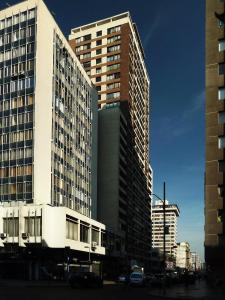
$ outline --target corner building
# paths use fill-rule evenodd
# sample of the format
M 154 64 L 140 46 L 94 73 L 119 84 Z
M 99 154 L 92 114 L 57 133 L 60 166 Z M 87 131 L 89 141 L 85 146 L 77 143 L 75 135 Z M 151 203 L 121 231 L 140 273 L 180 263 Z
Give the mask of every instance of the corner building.
M 97 216 L 96 189 L 96 161 L 93 154 L 96 150 L 97 144 L 96 136 L 97 104 L 97 95 L 92 83 L 42 0 L 28 0 L 0 11 L 0 201 L 0 255 L 5 258 L 6 263 L 12 253 L 17 253 L 23 261 L 28 253 L 31 260 L 37 258 L 42 262 L 54 260 L 55 264 L 64 261 L 65 250 L 67 259 L 88 260 L 89 252 L 93 255 L 104 255 L 105 250 L 102 244 L 102 236 L 106 226 L 94 220 Z M 38 267 L 36 266 L 36 277 L 38 277 Z
M 124 174 L 120 176 L 119 187 L 121 191 L 120 196 L 113 195 L 114 199 L 111 203 L 121 203 L 121 209 L 116 209 L 114 204 L 115 212 L 118 216 L 117 232 L 125 241 L 125 252 L 130 264 L 148 264 L 150 258 L 151 240 L 151 200 L 150 196 L 152 185 L 152 172 L 149 163 L 149 87 L 150 83 L 145 64 L 145 60 L 144 53 L 140 38 L 135 24 L 132 20 L 129 12 L 128 12 L 76 28 L 72 29 L 69 38 L 70 45 L 75 52 L 98 91 L 98 105 L 99 109 L 107 108 L 116 103 L 123 103 L 123 107 L 126 106 L 126 113 L 122 112 L 126 117 L 126 154 L 127 160 Z M 107 192 L 106 189 L 104 195 L 100 193 L 103 189 L 99 187 L 99 192 L 98 197 L 99 203 L 104 203 Z M 99 166 L 104 165 L 107 160 L 109 153 L 105 153 L 99 160 Z M 99 219 L 106 219 L 108 212 L 100 207 Z M 103 136 L 103 131 L 99 136 L 99 146 L 101 149 L 101 136 Z M 106 115 L 107 111 L 99 112 L 101 116 Z M 125 169 L 121 163 L 117 168 Z M 110 120 L 103 119 L 109 122 L 106 128 L 109 128 Z M 122 135 L 118 132 L 118 138 Z M 115 109 L 116 115 L 119 111 Z M 107 172 L 102 176 L 107 176 Z M 109 222 L 109 226 L 113 222 Z
M 224 81 L 225 67 L 224 55 L 225 47 L 225 39 L 224 30 L 225 18 L 224 1 L 214 0 L 207 0 L 206 3 L 206 150 L 205 173 L 205 260 L 209 270 L 213 273 L 214 278 L 220 278 L 225 282 L 224 270 L 225 268 L 225 197 L 225 179 L 224 175 L 225 169 L 225 132 L 224 128 L 225 120 L 225 85 Z

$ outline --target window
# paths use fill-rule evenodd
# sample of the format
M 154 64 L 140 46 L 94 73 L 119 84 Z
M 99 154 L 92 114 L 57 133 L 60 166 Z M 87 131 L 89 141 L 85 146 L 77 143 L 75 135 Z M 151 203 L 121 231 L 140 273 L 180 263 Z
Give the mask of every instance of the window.
M 7 234 L 8 234 L 9 237 L 18 237 L 19 235 L 19 218 L 17 217 L 13 218 L 9 217 L 11 218 L 4 218 L 3 221 L 3 232 Z
M 225 172 L 225 161 L 220 161 L 218 162 L 219 164 L 219 172 Z
M 99 91 L 101 91 L 101 86 L 96 86 L 96 90 Z
M 91 66 L 91 62 L 89 61 L 85 62 L 83 64 L 84 69 L 85 68 L 90 68 Z
M 101 68 L 96 68 L 96 74 L 102 73 L 101 72 Z
M 97 59 L 96 60 L 96 64 L 99 64 L 103 61 L 101 60 L 103 59 L 99 58 Z
M 120 86 L 120 82 L 114 82 L 116 83 L 112 83 L 107 85 L 107 89 L 112 89 L 121 87 Z
M 219 75 L 224 75 L 225 73 L 225 63 L 220 63 L 219 66 Z
M 101 80 L 101 75 L 100 77 L 96 77 L 96 82 L 100 82 Z
M 97 244 L 98 246 L 99 244 L 99 230 L 96 228 L 92 228 L 92 242 L 96 242 Z
M 91 56 L 91 52 L 90 52 L 83 54 L 83 59 L 90 58 Z
M 107 58 L 107 62 L 118 60 L 120 59 L 120 54 L 118 54 L 116 55 L 108 56 Z
M 114 70 L 120 68 L 120 64 L 115 64 L 107 66 L 107 71 Z
M 90 34 L 83 36 L 83 39 L 84 41 L 91 40 L 91 34 Z
M 90 43 L 83 45 L 83 50 L 86 50 L 91 48 L 91 43 Z
M 98 46 L 102 45 L 102 40 L 97 40 L 96 42 L 96 46 Z
M 83 38 L 79 37 L 75 39 L 76 43 L 79 43 L 83 40 L 81 39 Z
M 120 41 L 121 37 L 120 35 L 116 35 L 116 36 L 111 37 L 107 39 L 107 43 L 112 43 L 118 41 Z
M 97 49 L 96 51 L 96 55 L 100 55 L 102 53 L 102 49 Z
M 107 75 L 107 80 L 111 80 L 120 78 L 120 73 L 118 72 L 119 73 L 115 73 Z
M 225 88 L 223 87 L 221 88 L 219 88 L 218 91 L 218 100 L 224 100 L 225 98 Z
M 107 51 L 108 53 L 116 51 L 119 51 L 120 49 L 120 45 L 117 45 L 109 47 L 108 46 Z
M 102 36 L 102 31 L 97 31 L 96 34 L 97 37 Z
M 218 47 L 219 45 L 219 50 L 220 52 L 225 50 L 225 40 L 223 39 L 224 40 L 219 40 L 219 44 Z
M 225 122 L 225 112 L 219 112 L 218 117 L 218 123 L 220 124 L 224 124 Z
M 116 26 L 114 27 L 108 28 L 107 33 L 108 34 L 110 34 L 114 32 L 119 32 L 121 30 L 121 26 Z
M 26 217 L 25 220 L 25 233 L 29 234 L 31 236 L 41 236 L 41 217 Z
M 74 240 L 78 240 L 78 222 L 75 218 L 69 217 L 67 217 L 66 224 L 66 238 L 69 239 Z
M 218 145 L 219 149 L 221 149 L 225 148 L 225 136 L 222 136 L 218 138 Z
M 89 225 L 85 223 L 80 223 L 80 241 L 86 243 L 90 242 L 89 241 Z
M 120 97 L 120 92 L 114 92 L 116 93 L 111 93 L 107 94 L 106 98 L 107 100 L 116 98 Z

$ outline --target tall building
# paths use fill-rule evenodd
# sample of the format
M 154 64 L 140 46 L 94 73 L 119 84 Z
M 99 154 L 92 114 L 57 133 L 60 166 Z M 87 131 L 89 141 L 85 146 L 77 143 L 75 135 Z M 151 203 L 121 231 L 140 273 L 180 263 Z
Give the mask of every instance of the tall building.
M 191 252 L 190 255 L 190 266 L 192 270 L 196 271 L 200 271 L 202 269 L 202 265 L 200 257 L 198 254 L 199 253 L 194 252 Z
M 96 254 L 104 255 L 105 249 L 102 245 L 102 235 L 106 227 L 95 220 L 97 215 L 96 182 L 96 164 L 97 130 L 96 126 L 97 108 L 97 95 L 92 83 L 42 0 L 28 0 L 0 11 L 0 194 L 0 256 L 10 259 L 10 252 L 15 257 L 16 252 L 22 260 L 28 254 L 29 260 L 37 258 L 48 261 L 63 262 L 65 249 L 67 253 L 67 263 L 69 258 L 88 260 L 90 253 L 94 258 Z
M 175 204 L 170 204 L 166 200 L 165 211 L 165 224 L 167 229 L 166 232 L 166 241 L 165 248 L 167 256 L 176 256 L 177 234 L 177 218 L 179 217 L 180 213 L 178 206 Z M 163 254 L 164 248 L 164 220 L 163 201 L 158 200 L 152 207 L 152 248 L 158 248 Z
M 214 0 L 207 0 L 206 3 L 206 145 L 205 178 L 205 258 L 206 264 L 211 271 L 215 272 L 216 277 L 221 275 L 225 281 L 224 271 L 225 265 L 225 208 L 224 204 L 225 198 L 225 184 L 224 180 L 225 162 L 225 132 L 224 128 L 225 120 L 225 108 L 224 104 L 225 98 L 225 89 L 224 85 L 225 63 L 224 59 L 225 43 L 224 27 L 225 19 L 224 1 Z
M 188 242 L 182 242 L 177 244 L 176 255 L 176 267 L 177 267 L 184 269 L 188 269 L 188 271 L 191 267 L 191 257 L 190 246 Z
M 145 64 L 144 52 L 137 29 L 131 18 L 130 13 L 125 13 L 118 15 L 76 28 L 72 29 L 69 38 L 70 45 L 75 52 L 98 91 L 98 107 L 103 110 L 98 112 L 101 120 L 107 123 L 107 130 L 113 131 L 110 124 L 111 120 L 105 117 L 107 114 L 109 118 L 117 119 L 117 138 L 118 154 L 124 153 L 125 161 L 116 159 L 113 170 L 114 174 L 117 167 L 115 181 L 110 175 L 112 185 L 117 185 L 117 192 L 109 195 L 112 207 L 116 210 L 117 220 L 116 231 L 123 240 L 125 237 L 125 252 L 130 264 L 145 263 L 149 262 L 151 243 L 151 200 L 150 196 L 152 183 L 152 171 L 149 164 L 149 79 Z M 106 219 L 109 208 L 105 204 L 106 193 L 111 193 L 112 187 L 98 185 L 99 190 L 98 199 L 103 205 L 99 210 L 100 220 L 106 220 L 106 225 L 111 226 L 111 220 Z M 107 181 L 106 177 L 111 171 L 104 165 L 113 155 L 110 150 L 106 151 L 102 148 L 101 157 L 98 165 L 103 178 L 98 180 L 103 183 Z M 114 138 L 107 136 L 100 124 L 99 144 L 100 148 L 109 141 L 110 144 Z M 128 128 L 124 132 L 118 128 Z M 110 105 L 118 103 L 113 109 Z M 113 117 L 114 112 L 117 116 Z

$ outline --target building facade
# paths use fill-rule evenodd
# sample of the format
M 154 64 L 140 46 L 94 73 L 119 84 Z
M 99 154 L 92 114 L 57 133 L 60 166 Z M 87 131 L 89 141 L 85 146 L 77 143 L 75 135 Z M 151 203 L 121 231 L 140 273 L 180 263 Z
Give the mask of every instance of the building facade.
M 125 139 L 121 139 L 121 132 L 117 132 L 121 150 L 125 147 L 125 152 L 127 168 L 120 180 L 119 189 L 116 194 L 110 195 L 112 203 L 122 203 L 116 214 L 121 216 L 118 218 L 117 231 L 119 227 L 121 237 L 125 235 L 125 252 L 130 262 L 143 264 L 150 260 L 151 236 L 151 200 L 150 196 L 152 185 L 152 171 L 149 165 L 149 79 L 146 68 L 143 49 L 137 29 L 131 18 L 129 13 L 124 13 L 112 17 L 76 28 L 72 29 L 69 38 L 70 45 L 83 65 L 88 75 L 96 86 L 98 93 L 98 105 L 100 109 L 115 103 L 119 103 L 126 107 L 124 115 L 125 116 L 125 126 L 127 130 L 125 133 Z M 101 166 L 110 154 L 104 152 L 99 164 L 100 169 L 103 170 Z M 105 195 L 100 192 L 99 197 L 100 203 L 104 203 L 107 192 L 105 190 Z M 106 218 L 102 215 L 108 215 L 106 207 L 105 213 L 101 207 L 100 218 Z M 119 163 L 118 169 L 124 170 L 124 163 L 122 159 Z M 99 111 L 100 116 L 104 114 L 110 114 L 109 111 Z M 105 188 L 98 185 L 101 191 Z M 103 144 L 108 140 L 98 142 Z M 110 221 L 105 224 L 111 226 Z M 115 114 L 119 114 L 115 108 Z M 102 131 L 99 135 L 103 136 Z M 101 176 L 107 176 L 106 173 Z
M 202 269 L 202 265 L 200 257 L 198 254 L 199 253 L 193 252 L 191 252 L 190 255 L 190 268 L 194 271 L 200 271 Z
M 187 270 L 191 269 L 191 257 L 190 246 L 188 242 L 180 242 L 182 243 L 177 243 L 176 256 L 176 267 L 178 267 L 182 269 L 187 269 Z
M 31 252 L 36 249 L 51 249 L 63 253 L 66 247 L 76 259 L 80 256 L 88 257 L 88 252 L 104 255 L 105 251 L 101 239 L 105 226 L 93 219 L 97 218 L 96 162 L 97 136 L 97 96 L 92 83 L 42 0 L 28 0 L 0 11 L 0 169 L 0 253 L 5 256 L 10 251 Z
M 176 257 L 177 232 L 177 220 L 180 214 L 179 207 L 175 204 L 170 204 L 166 200 L 165 211 L 165 224 L 167 229 L 166 232 L 166 243 L 165 248 L 167 257 L 170 256 Z M 157 200 L 152 207 L 152 247 L 160 249 L 162 254 L 164 250 L 164 220 L 163 201 Z
M 224 228 L 225 220 L 224 199 L 225 195 L 224 191 L 225 187 L 224 177 L 225 165 L 225 156 L 224 152 L 225 144 L 225 132 L 224 128 L 225 120 L 225 109 L 224 102 L 225 98 L 224 69 L 225 64 L 224 59 L 225 44 L 224 25 L 225 21 L 224 14 L 224 1 L 214 0 L 207 0 L 206 3 L 206 112 L 206 150 L 205 173 L 205 258 L 206 264 L 210 270 L 215 271 L 216 276 L 222 276 L 224 281 L 225 255 L 225 233 Z

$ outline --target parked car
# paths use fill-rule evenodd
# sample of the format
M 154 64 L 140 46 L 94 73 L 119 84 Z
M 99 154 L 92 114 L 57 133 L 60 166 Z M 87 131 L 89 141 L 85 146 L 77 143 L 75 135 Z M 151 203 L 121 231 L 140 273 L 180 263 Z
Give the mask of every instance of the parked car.
M 130 285 L 143 286 L 145 286 L 146 282 L 146 280 L 144 274 L 140 272 L 132 272 L 130 276 L 130 277 L 129 281 Z
M 71 273 L 68 280 L 70 285 L 72 288 L 89 287 L 103 287 L 103 281 L 101 277 L 96 274 L 92 272 L 77 272 L 75 273 Z

